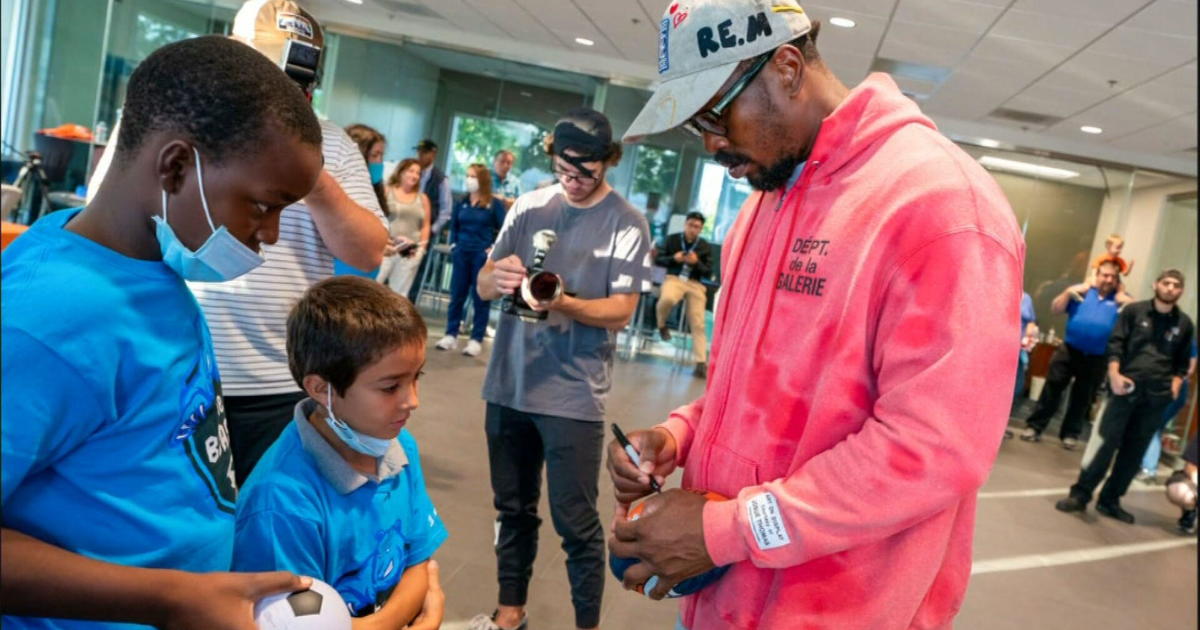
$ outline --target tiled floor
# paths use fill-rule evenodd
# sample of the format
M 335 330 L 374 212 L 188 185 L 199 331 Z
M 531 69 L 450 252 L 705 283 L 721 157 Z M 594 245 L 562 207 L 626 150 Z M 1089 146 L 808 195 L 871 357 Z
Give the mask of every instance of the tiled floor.
M 1000 569 L 975 575 L 955 627 L 974 630 L 1005 629 L 1185 629 L 1197 627 L 1197 538 L 1183 538 L 1170 531 L 1179 512 L 1165 501 L 1161 487 L 1146 488 L 1137 483 L 1123 504 L 1138 517 L 1137 525 L 1130 526 L 1090 513 L 1083 517 L 1058 513 L 1052 507 L 1077 474 L 1080 453 L 1061 450 L 1057 440 L 1049 437 L 1037 445 L 1010 439 L 1003 444 L 992 475 L 980 496 L 975 545 L 976 571 Z M 447 597 L 446 630 L 464 628 L 466 619 L 495 607 L 494 521 L 483 428 L 484 404 L 479 397 L 488 351 L 476 359 L 433 349 L 432 342 L 441 337 L 442 324 L 432 320 L 427 372 L 422 381 L 421 406 L 409 427 L 418 439 L 430 491 L 452 535 L 438 555 Z M 643 357 L 633 361 L 617 361 L 608 417 L 628 430 L 647 427 L 661 420 L 670 409 L 703 393 L 703 382 L 691 376 L 691 370 L 660 358 Z M 573 618 L 562 553 L 543 498 L 541 510 L 544 519 L 528 609 L 532 630 L 572 628 Z M 676 603 L 656 602 L 624 590 L 610 576 L 606 588 L 601 624 L 602 628 L 673 628 Z M 606 524 L 614 505 L 607 474 L 602 472 L 600 510 Z M 1129 555 L 1081 561 L 1097 549 Z M 1124 547 L 1141 543 L 1180 545 L 1154 550 Z M 1062 551 L 1084 551 L 1083 556 L 1048 556 Z M 1011 568 L 992 562 L 1003 559 L 1028 568 Z M 1046 490 L 1045 494 L 1012 495 L 1018 491 Z

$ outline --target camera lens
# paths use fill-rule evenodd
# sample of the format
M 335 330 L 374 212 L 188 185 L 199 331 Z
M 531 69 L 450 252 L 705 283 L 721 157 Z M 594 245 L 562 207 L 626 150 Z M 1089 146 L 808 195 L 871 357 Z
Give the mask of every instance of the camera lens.
M 560 280 L 556 274 L 545 272 L 539 272 L 530 278 L 529 283 L 529 291 L 532 296 L 540 301 L 549 301 L 555 298 L 560 286 Z

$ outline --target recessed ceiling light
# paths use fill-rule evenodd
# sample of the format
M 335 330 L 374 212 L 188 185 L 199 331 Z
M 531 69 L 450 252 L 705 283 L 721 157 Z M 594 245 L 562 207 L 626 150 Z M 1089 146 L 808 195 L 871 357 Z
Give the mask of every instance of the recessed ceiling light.
M 350 3 L 359 5 L 363 4 L 363 0 L 345 0 Z
M 829 21 L 832 25 L 844 28 L 852 28 L 856 26 L 856 22 L 852 19 L 841 17 L 832 17 Z
M 594 41 L 586 38 L 580 37 L 575 38 L 575 42 L 581 45 L 588 46 L 592 46 L 596 43 Z
M 1082 126 L 1080 129 L 1082 132 L 1090 134 L 1100 134 L 1103 132 L 1102 128 L 1097 127 L 1093 126 Z
M 986 138 L 979 139 L 979 144 L 984 147 L 991 148 L 998 148 L 1001 143 L 995 140 Z
M 994 169 L 1038 177 L 1054 179 L 1068 179 L 1079 176 L 1078 172 L 1031 163 L 989 156 L 979 157 L 979 162 L 986 167 Z

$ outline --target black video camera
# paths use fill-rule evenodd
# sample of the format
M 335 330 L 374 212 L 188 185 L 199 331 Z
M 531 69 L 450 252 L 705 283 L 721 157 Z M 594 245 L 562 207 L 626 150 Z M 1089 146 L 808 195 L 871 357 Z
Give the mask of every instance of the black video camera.
M 316 86 L 318 82 L 321 57 L 321 48 L 302 42 L 290 38 L 285 45 L 280 65 L 287 75 L 299 84 L 307 92 Z

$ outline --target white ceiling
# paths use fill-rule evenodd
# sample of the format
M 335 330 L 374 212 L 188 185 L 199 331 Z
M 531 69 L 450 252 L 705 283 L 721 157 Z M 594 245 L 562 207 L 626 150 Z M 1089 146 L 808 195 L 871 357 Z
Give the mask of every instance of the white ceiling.
M 845 84 L 853 86 L 866 76 L 878 58 L 949 70 L 941 84 L 893 74 L 902 88 L 911 93 L 947 134 L 963 139 L 987 137 L 1011 144 L 1195 175 L 1197 171 L 1197 0 L 821 0 L 803 5 L 812 17 L 825 21 L 818 42 L 823 57 Z M 668 0 L 364 0 L 361 5 L 342 0 L 306 0 L 304 4 L 326 25 L 477 51 L 536 65 L 576 71 L 643 87 L 657 78 L 657 21 Z M 1049 123 L 1018 122 L 992 115 L 999 108 L 1053 117 Z M 826 22 L 833 16 L 849 17 L 858 23 L 853 29 L 836 28 Z M 1100 136 L 1081 133 L 1083 124 L 1104 128 Z M 591 48 L 574 43 L 576 36 L 595 41 Z

